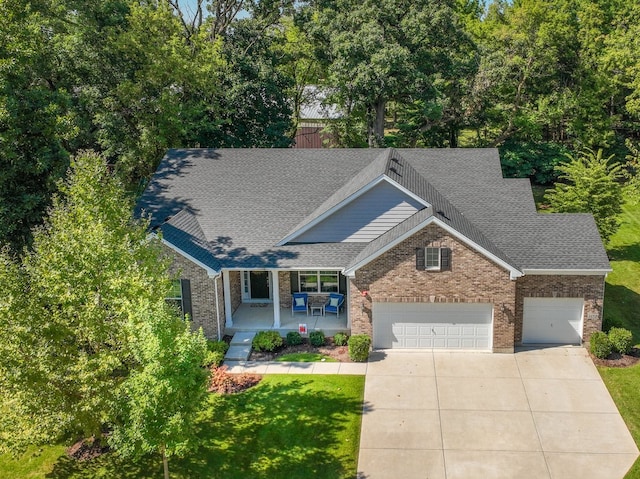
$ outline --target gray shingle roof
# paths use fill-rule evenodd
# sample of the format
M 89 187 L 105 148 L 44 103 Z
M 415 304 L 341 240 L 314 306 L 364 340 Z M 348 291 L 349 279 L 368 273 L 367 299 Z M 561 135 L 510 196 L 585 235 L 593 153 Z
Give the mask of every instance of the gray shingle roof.
M 418 214 L 371 243 L 278 244 L 282 239 L 350 196 L 383 173 L 429 203 L 441 220 L 507 263 L 519 269 L 577 269 L 608 270 L 609 264 L 592 217 L 588 215 L 554 215 L 536 213 L 528 180 L 502 178 L 497 149 L 408 149 L 388 150 L 366 149 L 185 149 L 168 151 L 138 204 L 137 211 L 150 213 L 152 225 L 161 227 L 166 240 L 213 269 L 273 267 L 291 268 L 322 267 L 344 268 L 409 227 Z

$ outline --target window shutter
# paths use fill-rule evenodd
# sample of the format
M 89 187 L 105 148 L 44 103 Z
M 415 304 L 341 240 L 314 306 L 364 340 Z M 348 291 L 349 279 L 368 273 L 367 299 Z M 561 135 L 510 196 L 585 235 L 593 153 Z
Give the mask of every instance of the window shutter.
M 298 272 L 294 271 L 290 272 L 290 287 L 291 293 L 298 292 L 299 292 Z
M 450 271 L 451 269 L 451 249 L 449 248 L 441 248 L 440 252 L 441 256 L 441 271 Z
M 186 279 L 181 279 L 182 302 L 183 316 L 186 320 L 187 315 L 189 320 L 193 320 L 192 309 L 192 302 L 190 284 L 190 280 Z
M 425 268 L 425 252 L 424 248 L 416 248 L 416 269 L 419 270 L 424 270 Z

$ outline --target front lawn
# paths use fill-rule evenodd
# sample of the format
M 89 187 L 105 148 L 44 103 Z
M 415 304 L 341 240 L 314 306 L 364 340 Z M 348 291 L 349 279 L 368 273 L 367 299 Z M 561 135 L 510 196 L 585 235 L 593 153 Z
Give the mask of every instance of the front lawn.
M 633 332 L 635 344 L 640 343 L 640 205 L 628 205 L 623 206 L 622 223 L 620 229 L 611 239 L 608 250 L 613 270 L 607 277 L 604 309 L 605 327 L 613 325 L 627 328 Z M 640 364 L 633 367 L 621 369 L 600 367 L 599 371 L 620 412 L 637 444 L 640 445 Z M 625 477 L 625 479 L 640 479 L 640 458 Z
M 240 394 L 222 396 L 211 394 L 208 398 L 199 422 L 199 439 L 201 446 L 197 452 L 183 459 L 173 458 L 169 462 L 172 478 L 179 479 L 212 477 L 228 479 L 271 478 L 354 478 L 356 473 L 364 383 L 364 376 L 332 375 L 266 375 L 259 385 Z M 0 456 L 0 477 L 4 479 L 17 478 L 79 479 L 98 478 L 162 478 L 161 457 L 149 457 L 135 462 L 121 461 L 114 453 L 83 463 L 68 459 L 60 446 L 45 447 L 37 460 L 31 451 L 16 461 L 7 456 Z

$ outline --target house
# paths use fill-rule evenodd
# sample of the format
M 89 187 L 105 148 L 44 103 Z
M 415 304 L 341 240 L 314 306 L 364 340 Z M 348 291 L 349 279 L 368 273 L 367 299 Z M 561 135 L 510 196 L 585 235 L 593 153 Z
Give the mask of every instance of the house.
M 579 344 L 588 340 L 592 331 L 601 330 L 604 284 L 610 265 L 591 214 L 537 214 L 528 179 L 503 179 L 497 149 L 185 149 L 168 151 L 139 202 L 138 209 L 150 216 L 153 227 L 162 232 L 162 241 L 175 260 L 173 268 L 182 278 L 181 300 L 195 322 L 211 339 L 238 330 L 275 328 L 284 333 L 306 323 L 307 328 L 370 334 L 375 348 L 444 348 L 512 352 L 516 345 L 532 343 Z M 330 291 L 345 295 L 344 307 L 340 314 L 291 313 L 292 292 L 307 291 L 311 302 L 323 303 Z
M 305 86 L 303 91 L 298 119 L 296 134 L 294 138 L 293 148 L 319 148 L 333 146 L 335 143 L 333 135 L 323 130 L 333 121 L 343 117 L 337 106 L 326 102 L 327 95 L 327 91 L 319 87 L 313 85 Z

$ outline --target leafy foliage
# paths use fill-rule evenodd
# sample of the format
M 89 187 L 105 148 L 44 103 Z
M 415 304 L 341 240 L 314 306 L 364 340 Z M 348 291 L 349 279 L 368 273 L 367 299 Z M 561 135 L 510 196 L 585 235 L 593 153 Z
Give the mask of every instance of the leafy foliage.
M 349 356 L 352 361 L 359 362 L 367 362 L 371 345 L 371 339 L 368 335 L 364 334 L 359 334 L 357 335 L 353 335 L 349 338 L 348 342 L 348 346 Z
M 619 224 L 617 216 L 621 211 L 622 201 L 622 189 L 619 182 L 621 166 L 609 164 L 612 157 L 603 158 L 601 149 L 596 153 L 591 150 L 586 149 L 578 156 L 574 157 L 567 155 L 570 161 L 557 167 L 561 178 L 566 183 L 557 183 L 554 189 L 547 191 L 546 198 L 556 212 L 585 212 L 592 213 L 601 236 L 605 244 L 617 229 Z
M 303 339 L 300 333 L 296 331 L 291 331 L 287 333 L 286 338 L 286 344 L 290 346 L 292 346 L 299 345 L 303 343 Z
M 343 346 L 347 345 L 348 338 L 346 334 L 344 333 L 336 333 L 333 338 L 335 346 Z
M 623 354 L 628 354 L 633 344 L 633 337 L 632 332 L 628 330 L 623 328 L 612 327 L 608 333 L 608 337 L 611 343 L 613 351 Z
M 520 178 L 529 178 L 537 184 L 543 185 L 552 184 L 557 178 L 559 172 L 555 169 L 562 163 L 569 151 L 564 145 L 553 143 L 531 142 L 521 142 L 507 141 L 500 149 L 501 163 L 505 177 Z
M 252 346 L 255 350 L 260 351 L 268 351 L 270 352 L 283 345 L 283 339 L 277 331 L 259 331 L 255 336 L 252 342 Z
M 321 331 L 312 331 L 309 335 L 309 341 L 312 346 L 319 347 L 324 345 L 325 343 L 325 336 L 323 332 Z
M 601 331 L 596 331 L 591 335 L 590 340 L 590 350 L 592 354 L 598 358 L 603 359 L 607 358 L 611 354 L 613 347 L 611 342 L 607 334 Z

